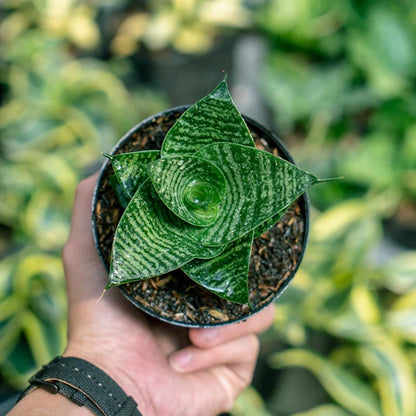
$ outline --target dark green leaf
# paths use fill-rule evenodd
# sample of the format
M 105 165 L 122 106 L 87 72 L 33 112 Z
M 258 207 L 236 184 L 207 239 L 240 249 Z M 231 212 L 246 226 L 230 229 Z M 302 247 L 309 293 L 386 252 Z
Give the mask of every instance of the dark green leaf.
M 160 151 L 149 150 L 147 151 L 134 152 L 115 155 L 103 154 L 111 160 L 112 166 L 120 185 L 123 190 L 125 195 L 122 199 L 131 199 L 140 185 L 148 178 L 146 165 L 160 157 Z
M 194 153 L 203 147 L 218 142 L 225 142 L 236 143 L 247 146 L 255 147 L 253 140 L 245 123 L 233 102 L 226 83 L 224 79 L 211 93 L 188 109 L 169 131 L 162 145 L 162 157 L 173 156 L 181 156 Z
M 183 220 L 191 224 L 198 226 L 206 226 L 214 222 L 218 215 L 218 210 L 219 204 L 223 198 L 226 190 L 225 179 L 221 171 L 213 164 L 203 159 L 192 156 L 179 157 L 164 159 L 160 159 L 148 165 L 148 170 L 149 176 L 159 196 L 168 208 Z
M 233 241 L 285 209 L 300 195 L 307 190 L 310 186 L 319 181 L 315 176 L 303 171 L 292 164 L 269 153 L 252 148 L 235 144 L 219 143 L 202 148 L 196 155 L 212 162 L 222 171 L 226 180 L 227 188 L 226 195 L 220 204 L 218 218 L 213 224 L 205 228 L 189 227 L 187 231 L 190 238 L 205 245 L 213 245 L 222 244 Z
M 249 233 L 229 244 L 224 251 L 218 256 L 208 260 L 203 260 L 197 259 L 190 262 L 181 267 L 181 268 L 192 280 L 214 293 L 226 299 L 237 303 L 246 304 L 249 302 L 248 283 L 247 278 L 248 274 L 253 235 L 253 231 Z
M 128 195 L 125 188 L 119 181 L 116 175 L 114 174 L 109 177 L 109 181 L 112 188 L 113 189 L 117 199 L 122 208 L 125 209 L 127 206 L 131 198 Z
M 165 273 L 179 268 L 184 264 L 195 258 L 208 258 L 216 255 L 224 249 L 223 247 L 205 247 L 190 240 L 183 231 L 182 220 L 173 214 L 160 200 L 149 179 L 139 188 L 127 207 L 118 225 L 114 238 L 112 252 L 112 259 L 108 287 L 122 284 L 130 281 L 141 280 Z
M 258 238 L 259 237 L 267 231 L 278 222 L 283 215 L 284 215 L 285 211 L 283 211 L 276 214 L 266 221 L 258 226 L 254 229 L 254 238 Z

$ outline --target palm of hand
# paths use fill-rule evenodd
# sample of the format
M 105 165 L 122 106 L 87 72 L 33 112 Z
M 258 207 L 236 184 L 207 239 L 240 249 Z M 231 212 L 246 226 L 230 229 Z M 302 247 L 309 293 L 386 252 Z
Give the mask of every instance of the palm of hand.
M 116 289 L 112 289 L 97 303 L 107 279 L 107 274 L 97 255 L 93 242 L 90 217 L 90 201 L 96 177 L 91 177 L 81 183 L 77 190 L 71 224 L 71 232 L 63 253 L 69 309 L 69 340 L 65 355 L 74 355 L 86 359 L 100 367 L 116 380 L 124 390 L 136 400 L 144 416 L 212 416 L 229 409 L 239 392 L 250 382 L 258 350 L 258 341 L 254 334 L 267 328 L 272 320 L 273 312 L 269 309 L 251 318 L 245 323 L 225 327 L 215 339 L 203 337 L 211 330 L 195 329 L 188 331 L 146 317 L 124 299 Z M 172 359 L 185 352 L 193 358 L 186 365 L 178 367 Z

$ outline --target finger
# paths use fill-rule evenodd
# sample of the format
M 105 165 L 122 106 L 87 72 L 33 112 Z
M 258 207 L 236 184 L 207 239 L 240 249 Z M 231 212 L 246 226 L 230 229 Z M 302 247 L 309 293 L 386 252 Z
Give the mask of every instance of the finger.
M 223 365 L 234 365 L 251 364 L 255 362 L 259 349 L 259 342 L 257 337 L 253 334 L 249 334 L 244 336 L 210 348 L 201 349 L 194 346 L 187 347 L 179 351 L 172 354 L 169 359 L 171 365 L 177 372 L 193 372 Z
M 220 344 L 251 333 L 257 334 L 263 332 L 272 324 L 275 310 L 274 305 L 272 304 L 255 315 L 251 317 L 246 321 L 229 325 L 212 328 L 196 329 L 191 329 L 189 332 L 189 336 L 192 343 L 199 348 L 205 348 Z
M 98 299 L 101 294 L 107 279 L 107 274 L 99 258 L 95 247 L 92 233 L 91 216 L 91 207 L 93 190 L 97 180 L 97 174 L 82 181 L 78 186 L 75 194 L 74 203 L 71 221 L 70 234 L 62 254 L 66 280 L 68 297 L 72 300 L 75 299 L 81 300 L 93 296 Z
M 91 241 L 89 232 L 87 237 L 86 230 L 92 230 L 91 221 L 91 216 L 92 198 L 94 190 L 98 177 L 98 172 L 80 182 L 76 190 L 70 228 L 70 239 L 76 239 L 78 243 L 85 243 L 90 245 Z

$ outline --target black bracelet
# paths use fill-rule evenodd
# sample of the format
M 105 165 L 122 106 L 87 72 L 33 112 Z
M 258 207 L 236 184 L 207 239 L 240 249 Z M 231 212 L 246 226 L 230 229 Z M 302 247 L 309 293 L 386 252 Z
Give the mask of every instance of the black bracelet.
M 99 416 L 142 416 L 137 407 L 137 404 L 131 396 L 127 396 L 117 383 L 103 371 L 92 364 L 82 359 L 74 357 L 62 357 L 58 356 L 48 364 L 44 366 L 29 379 L 30 386 L 20 395 L 18 401 L 31 391 L 36 387 L 40 387 L 54 394 L 60 393 L 68 398 L 79 406 L 85 406 Z

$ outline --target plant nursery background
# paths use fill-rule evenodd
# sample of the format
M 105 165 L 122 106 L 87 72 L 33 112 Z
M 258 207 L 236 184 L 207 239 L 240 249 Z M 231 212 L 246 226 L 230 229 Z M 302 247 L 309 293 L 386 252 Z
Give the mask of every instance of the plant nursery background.
M 148 1 L 118 0 L 1 0 L 0 9 L 0 401 L 22 388 L 34 370 L 64 349 L 66 329 L 66 301 L 60 253 L 67 236 L 74 191 L 79 180 L 97 170 L 103 161 L 100 152 L 108 152 L 126 131 L 147 116 L 175 105 L 192 104 L 211 90 L 227 72 L 232 94 L 240 110 L 275 131 L 300 165 L 321 177 L 344 176 L 344 180 L 317 187 L 309 194 L 312 207 L 310 239 L 302 266 L 286 292 L 277 300 L 274 326 L 262 338 L 262 350 L 252 386 L 241 395 L 232 412 L 232 416 L 415 416 L 416 410 L 416 2 L 409 0 L 162 0 Z

